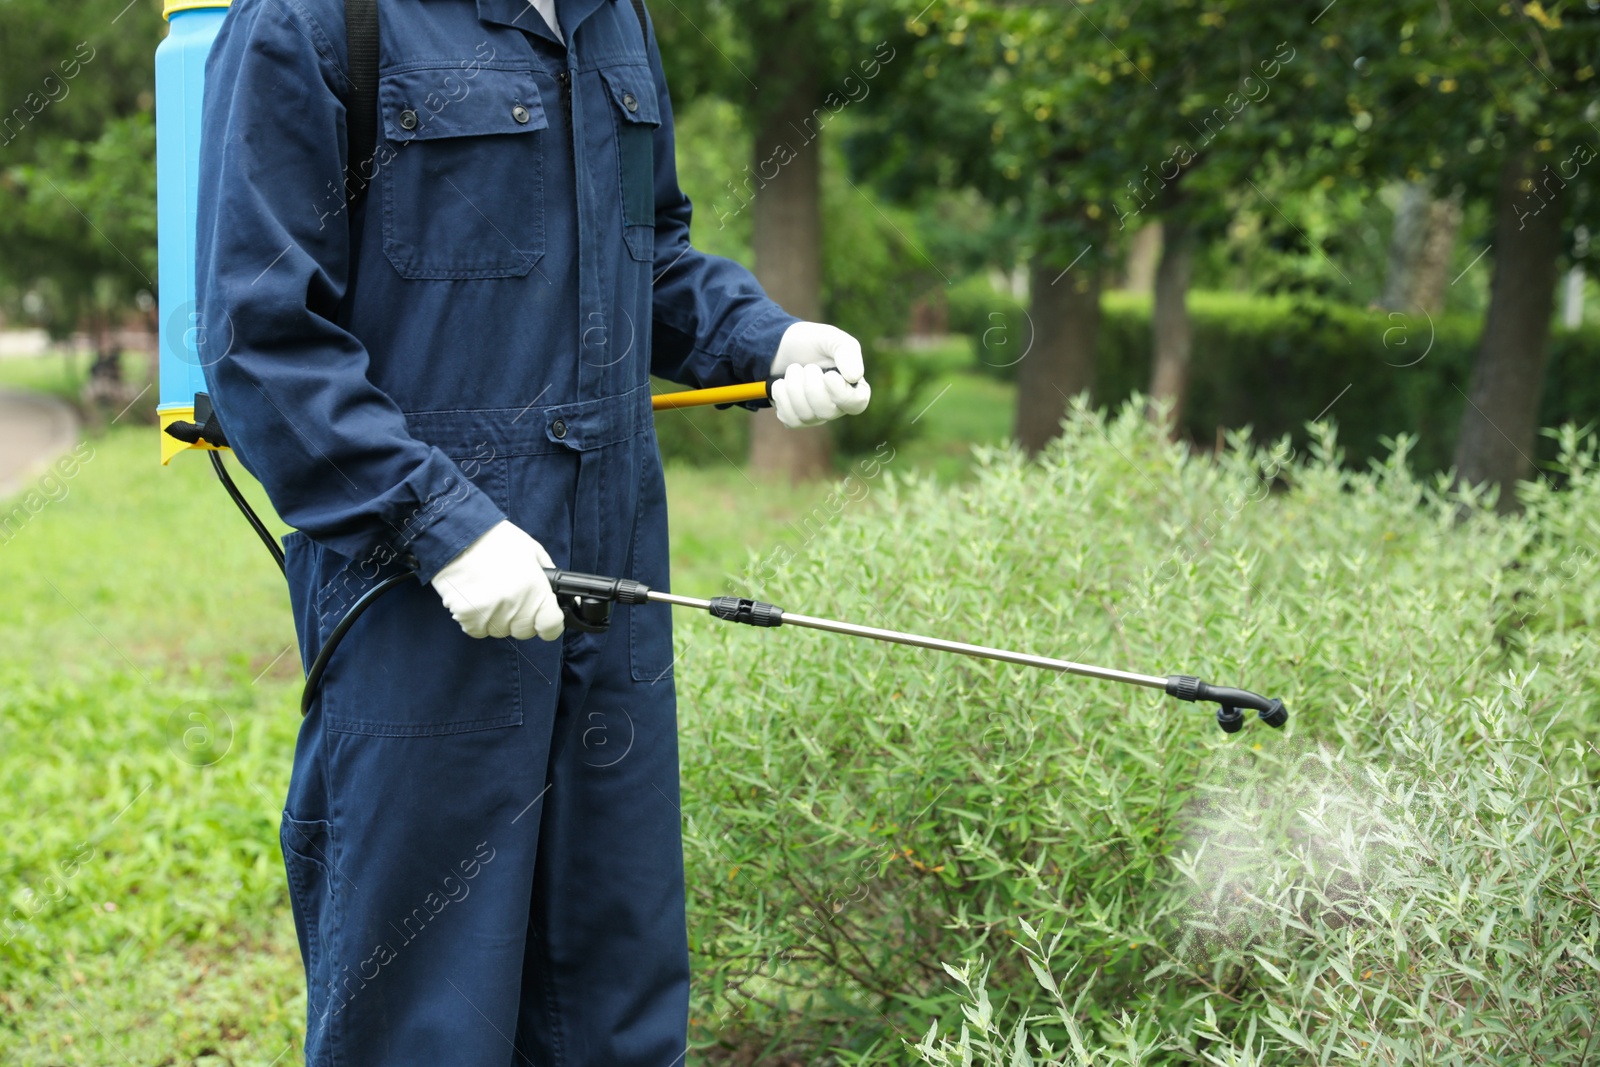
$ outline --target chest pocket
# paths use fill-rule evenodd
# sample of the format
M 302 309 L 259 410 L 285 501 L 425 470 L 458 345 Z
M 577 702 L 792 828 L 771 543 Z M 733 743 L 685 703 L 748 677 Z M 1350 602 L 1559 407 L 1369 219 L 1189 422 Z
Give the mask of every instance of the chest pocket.
M 654 80 L 646 64 L 629 64 L 603 68 L 600 72 L 611 101 L 617 136 L 617 151 L 624 234 L 631 255 L 637 260 L 650 261 L 654 255 L 655 202 L 654 175 L 654 136 L 661 121 Z
M 455 66 L 395 72 L 379 79 L 379 102 L 385 143 L 378 156 L 383 188 L 384 252 L 398 272 L 406 279 L 469 279 L 526 276 L 544 252 L 543 156 L 549 123 L 532 71 L 479 70 L 473 75 Z

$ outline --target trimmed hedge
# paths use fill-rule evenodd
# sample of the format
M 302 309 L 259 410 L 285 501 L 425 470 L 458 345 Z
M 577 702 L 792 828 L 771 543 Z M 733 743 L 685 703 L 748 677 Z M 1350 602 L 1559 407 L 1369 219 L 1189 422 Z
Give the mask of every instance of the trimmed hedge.
M 1404 431 L 1418 437 L 1411 459 L 1419 470 L 1443 470 L 1450 464 L 1481 325 L 1476 317 L 1449 315 L 1435 319 L 1291 298 L 1204 291 L 1191 293 L 1189 303 L 1194 326 L 1193 375 L 1183 429 L 1190 438 L 1209 445 L 1221 429 L 1252 427 L 1258 439 L 1274 439 L 1286 433 L 1303 444 L 1305 423 L 1321 416 L 1337 421 L 1347 461 L 1362 465 L 1387 453 L 1384 441 Z M 1112 407 L 1148 385 L 1152 341 L 1150 299 L 1125 293 L 1108 293 L 1104 299 L 1094 402 Z M 954 287 L 949 293 L 951 329 L 972 335 L 982 371 L 1013 379 L 1015 362 L 1031 340 L 1031 321 L 1024 306 L 978 278 Z M 1552 330 L 1541 425 L 1590 422 L 1600 411 L 1600 327 Z M 1554 446 L 1542 441 L 1540 459 L 1552 458 Z

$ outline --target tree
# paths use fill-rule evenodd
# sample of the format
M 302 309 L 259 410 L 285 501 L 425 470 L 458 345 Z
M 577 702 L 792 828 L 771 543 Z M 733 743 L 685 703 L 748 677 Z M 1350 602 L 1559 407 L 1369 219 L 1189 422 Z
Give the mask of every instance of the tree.
M 1307 137 L 1305 102 L 1293 83 L 1305 36 L 1302 15 L 1282 5 L 1257 1 L 1224 5 L 1187 2 L 1157 6 L 1135 4 L 1109 9 L 1119 50 L 1134 49 L 1147 83 L 1111 102 L 1097 92 L 1078 102 L 1075 112 L 1112 105 L 1124 142 L 1140 146 L 1143 157 L 1112 196 L 1111 211 L 1120 230 L 1153 217 L 1161 225 L 1162 251 L 1154 279 L 1153 351 L 1149 392 L 1154 412 L 1164 410 L 1171 426 L 1178 426 L 1187 389 L 1193 340 L 1186 303 L 1196 248 L 1221 233 L 1231 213 L 1230 194 L 1245 183 L 1271 150 L 1292 148 Z
M 1374 135 L 1364 144 L 1363 158 L 1402 168 L 1411 181 L 1431 177 L 1437 187 L 1461 186 L 1467 198 L 1492 198 L 1495 205 L 1491 298 L 1462 415 L 1455 456 L 1459 484 L 1497 488 L 1500 509 L 1516 508 L 1515 483 L 1533 474 L 1538 408 L 1560 256 L 1574 238 L 1569 222 L 1594 203 L 1600 166 L 1600 114 L 1594 89 L 1596 55 L 1600 55 L 1600 15 L 1583 2 L 1508 3 L 1493 7 L 1407 0 L 1355 28 L 1363 78 L 1352 98 L 1358 114 L 1366 114 Z
M 1129 158 L 1130 149 L 1113 134 L 1110 114 L 1075 113 L 1071 105 L 1092 87 L 1118 93 L 1140 77 L 1135 64 L 1068 7 L 971 2 L 895 5 L 917 40 L 860 136 L 855 152 L 888 195 L 912 201 L 934 190 L 975 190 L 996 210 L 994 241 L 1027 261 L 1030 283 L 1027 337 L 1003 337 L 1007 361 L 1016 360 L 1018 378 L 1017 441 L 1034 453 L 1056 434 L 1071 397 L 1092 388 L 1102 274 L 1119 256 L 1104 209 L 1105 194 Z
M 719 0 L 700 0 L 652 8 L 671 85 L 681 100 L 707 92 L 736 103 L 754 135 L 751 159 L 743 174 L 727 183 L 732 203 L 752 211 L 755 272 L 769 294 L 794 315 L 813 320 L 823 318 L 823 229 L 822 198 L 823 134 L 839 111 L 855 97 L 852 87 L 874 79 L 882 68 L 884 53 L 863 36 L 856 21 L 832 17 L 827 10 L 806 0 L 759 0 L 732 7 Z M 823 475 L 831 469 L 831 436 L 826 427 L 797 431 L 783 429 L 769 410 L 753 416 L 750 461 L 756 469 L 795 480 Z M 857 21 L 870 21 L 871 7 L 856 12 Z
M 1504 512 L 1517 507 L 1514 484 L 1532 474 L 1538 410 L 1544 377 L 1545 353 L 1551 322 L 1563 229 L 1564 189 L 1552 188 L 1542 209 L 1529 213 L 1523 208 L 1538 177 L 1535 154 L 1525 150 L 1512 152 L 1502 166 L 1495 234 L 1496 256 L 1489 308 L 1478 349 L 1455 455 L 1458 482 L 1468 485 L 1492 484 L 1501 490 L 1496 505 Z
M 106 331 L 141 298 L 154 293 L 156 272 L 153 98 L 153 53 L 163 34 L 159 0 L 90 0 L 70 7 L 36 0 L 12 0 L 0 16 L 0 99 L 10 103 L 10 110 L 0 114 L 0 240 L 8 253 L 0 259 L 0 289 L 15 298 L 27 293 L 40 321 L 58 338 L 88 324 L 104 350 Z
M 917 12 L 913 25 L 925 35 L 904 113 L 878 129 L 880 172 L 889 172 L 889 186 L 912 187 L 917 180 L 974 186 L 1028 228 L 1022 245 L 1031 257 L 1033 348 L 1019 370 L 1017 439 L 1031 452 L 1053 436 L 1069 396 L 1092 386 L 1102 272 L 1134 245 L 1134 232 L 1153 219 L 1162 227 L 1163 251 L 1157 271 L 1152 393 L 1181 408 L 1191 345 L 1185 300 L 1195 248 L 1223 229 L 1230 211 L 1229 194 L 1272 147 L 1293 144 L 1302 121 L 1279 79 L 1297 54 L 1290 41 L 1304 36 L 1303 17 L 1283 5 L 1261 2 L 1226 5 L 1188 0 L 1157 6 L 1115 0 L 1089 5 L 1011 4 L 951 0 Z

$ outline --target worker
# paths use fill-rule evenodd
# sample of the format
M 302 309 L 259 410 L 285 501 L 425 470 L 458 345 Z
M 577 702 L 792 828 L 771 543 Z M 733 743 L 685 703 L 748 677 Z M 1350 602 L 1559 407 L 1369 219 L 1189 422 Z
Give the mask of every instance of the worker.
M 621 575 L 668 588 L 667 506 L 651 411 L 649 374 L 702 388 L 781 376 L 771 395 L 779 418 L 793 428 L 863 411 L 870 397 L 859 344 L 843 331 L 786 314 L 743 267 L 690 245 L 690 204 L 676 180 L 672 113 L 660 55 L 641 7 L 627 0 L 414 0 L 381 4 L 377 142 L 367 190 L 347 214 L 347 37 L 342 0 L 234 0 L 207 63 L 196 283 L 209 392 L 224 431 L 292 531 L 283 541 L 300 652 L 307 663 L 355 598 L 397 572 L 417 573 L 362 616 L 333 660 L 299 735 L 280 835 L 308 989 L 306 1063 L 347 1067 L 672 1067 L 685 1059 L 689 981 L 671 629 L 667 605 L 620 606 L 604 633 L 566 629 L 543 568 Z

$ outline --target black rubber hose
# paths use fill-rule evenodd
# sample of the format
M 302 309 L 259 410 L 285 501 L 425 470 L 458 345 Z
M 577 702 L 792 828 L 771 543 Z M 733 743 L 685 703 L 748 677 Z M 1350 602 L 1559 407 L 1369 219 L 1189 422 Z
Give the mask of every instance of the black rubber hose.
M 350 608 L 323 644 L 308 672 L 302 695 L 302 715 L 307 715 L 316 695 L 329 662 L 351 626 L 377 599 L 406 580 L 417 577 L 414 571 L 404 571 L 388 577 L 363 594 Z
M 281 572 L 286 578 L 286 565 L 282 548 L 250 505 L 230 476 L 218 450 L 209 450 L 209 456 L 213 469 L 229 495 L 273 557 Z

